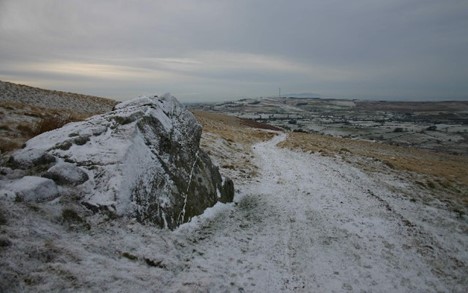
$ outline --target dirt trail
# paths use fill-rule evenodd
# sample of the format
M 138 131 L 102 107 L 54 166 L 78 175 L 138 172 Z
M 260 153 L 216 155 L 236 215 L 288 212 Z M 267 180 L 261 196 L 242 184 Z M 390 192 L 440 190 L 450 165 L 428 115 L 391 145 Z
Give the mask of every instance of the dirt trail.
M 197 291 L 282 292 L 307 292 L 316 291 L 329 292 L 358 291 L 407 292 L 422 291 L 426 292 L 443 291 L 462 292 L 468 285 L 465 281 L 467 256 L 463 249 L 468 243 L 467 235 L 459 232 L 457 241 L 445 242 L 440 228 L 426 229 L 413 218 L 407 216 L 404 212 L 420 208 L 416 203 L 402 202 L 395 199 L 399 196 L 385 186 L 379 178 L 372 178 L 350 165 L 332 158 L 280 149 L 275 145 L 285 139 L 285 134 L 281 134 L 269 141 L 255 145 L 253 150 L 260 170 L 259 181 L 240 187 L 236 206 L 224 207 L 223 211 L 194 224 L 181 227 L 178 232 L 182 255 L 187 262 L 187 267 L 177 274 L 168 291 Z M 442 211 L 431 209 L 434 216 L 444 216 Z

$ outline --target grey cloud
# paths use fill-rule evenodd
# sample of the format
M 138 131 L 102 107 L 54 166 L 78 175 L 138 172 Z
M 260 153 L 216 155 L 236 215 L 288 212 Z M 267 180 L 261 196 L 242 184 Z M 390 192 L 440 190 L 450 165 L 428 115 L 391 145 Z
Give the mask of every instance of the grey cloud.
M 364 0 L 348 1 L 340 0 L 290 1 L 278 0 L 236 1 L 210 0 L 188 1 L 112 1 L 0 0 L 0 78 L 37 83 L 60 89 L 69 88 L 124 98 L 138 92 L 165 90 L 184 93 L 191 99 L 224 99 L 237 96 L 272 95 L 279 86 L 293 92 L 318 92 L 324 95 L 355 97 L 460 98 L 468 98 L 468 89 L 465 82 L 468 78 L 468 2 L 461 0 L 440 1 L 436 0 L 400 0 L 386 1 Z M 70 64 L 69 73 L 36 70 L 38 64 Z M 115 69 L 116 73 L 106 77 L 101 73 Z M 85 76 L 86 69 L 99 71 Z M 110 81 L 118 76 L 119 87 Z

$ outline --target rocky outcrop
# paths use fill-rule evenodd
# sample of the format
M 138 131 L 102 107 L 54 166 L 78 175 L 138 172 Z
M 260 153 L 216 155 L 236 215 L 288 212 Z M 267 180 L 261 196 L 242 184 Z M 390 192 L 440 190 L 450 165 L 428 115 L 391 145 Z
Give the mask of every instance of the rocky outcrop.
M 232 201 L 234 190 L 232 180 L 222 177 L 207 155 L 199 147 L 202 128 L 193 115 L 182 106 L 174 97 L 167 94 L 162 97 L 144 97 L 118 104 L 112 112 L 92 117 L 86 121 L 71 123 L 59 129 L 42 134 L 28 141 L 25 147 L 12 155 L 7 163 L 9 174 L 22 174 L 30 177 L 14 178 L 4 176 L 0 188 L 20 195 L 17 187 L 20 181 L 34 181 L 24 193 L 23 200 L 44 201 L 61 196 L 72 196 L 79 199 L 82 204 L 96 212 L 104 210 L 120 215 L 134 217 L 142 223 L 151 223 L 172 229 L 201 213 L 207 208 L 219 201 L 226 202 Z M 46 190 L 49 194 L 41 194 L 41 190 Z

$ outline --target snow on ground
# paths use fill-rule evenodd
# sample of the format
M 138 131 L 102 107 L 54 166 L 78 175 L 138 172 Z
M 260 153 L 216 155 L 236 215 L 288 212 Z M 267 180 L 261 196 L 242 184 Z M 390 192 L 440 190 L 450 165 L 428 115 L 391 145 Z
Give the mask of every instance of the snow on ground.
M 284 133 L 271 140 L 254 146 L 255 163 L 259 167 L 257 179 L 237 182 L 236 203 L 216 205 L 173 232 L 143 225 L 123 219 L 108 220 L 93 216 L 88 219 L 91 223 L 90 228 L 78 219 L 66 219 L 62 211 L 62 221 L 53 205 L 28 207 L 5 201 L 3 208 L 10 224 L 5 229 L 12 247 L 8 255 L 2 253 L 3 278 L 18 279 L 14 272 L 24 272 L 24 282 L 10 291 L 101 291 L 124 292 L 420 292 L 465 292 L 467 287 L 468 239 L 466 218 L 459 219 L 442 206 L 429 206 L 421 202 L 413 202 L 402 196 L 401 192 L 420 192 L 407 182 L 389 175 L 381 176 L 367 174 L 340 159 L 276 148 L 275 144 L 286 138 Z M 20 209 L 30 209 L 27 214 Z
M 339 292 L 343 291 L 386 292 L 442 291 L 463 292 L 467 286 L 465 265 L 468 261 L 466 224 L 453 229 L 465 228 L 465 232 L 458 230 L 454 238 L 437 238 L 436 233 L 445 234 L 447 227 L 432 227 L 428 229 L 413 222 L 401 214 L 416 203 L 397 201 L 398 195 L 393 193 L 377 178 L 372 178 L 350 165 L 336 159 L 279 149 L 274 145 L 285 138 L 284 133 L 267 142 L 256 145 L 254 150 L 262 173 L 257 183 L 240 187 L 241 191 L 237 198 L 238 205 L 196 226 L 189 224 L 180 228 L 177 233 L 193 239 L 191 266 L 179 273 L 170 288 L 176 291 L 180 289 L 190 291 L 195 288 L 200 290 L 262 292 Z M 438 221 L 453 216 L 432 208 L 432 212 Z

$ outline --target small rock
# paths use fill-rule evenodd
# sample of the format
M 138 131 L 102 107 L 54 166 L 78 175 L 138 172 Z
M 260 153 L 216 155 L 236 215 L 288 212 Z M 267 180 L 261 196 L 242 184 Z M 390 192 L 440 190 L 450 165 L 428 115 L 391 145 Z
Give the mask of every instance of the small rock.
M 9 158 L 8 165 L 16 169 L 26 169 L 35 166 L 47 165 L 56 161 L 55 157 L 47 153 L 41 149 L 37 149 L 31 148 L 33 149 L 28 149 L 22 152 L 18 152 Z
M 0 247 L 6 247 L 11 246 L 12 243 L 11 242 L 8 238 L 2 236 L 1 238 L 0 236 Z
M 90 142 L 90 137 L 88 136 L 80 136 L 76 138 L 72 141 L 77 145 L 85 145 L 89 140 Z
M 55 181 L 59 185 L 69 185 L 76 186 L 86 182 L 89 178 L 86 172 L 79 167 L 74 164 L 68 163 L 59 163 L 48 170 L 43 176 L 43 177 L 51 179 Z
M 15 200 L 16 196 L 17 195 L 13 192 L 9 190 L 5 190 L 4 189 L 0 190 L 0 200 L 13 201 Z
M 51 200 L 57 198 L 59 194 L 57 187 L 54 181 L 50 179 L 40 177 L 32 176 L 26 176 L 6 186 L 7 190 L 15 191 L 18 199 L 29 202 L 43 202 Z

